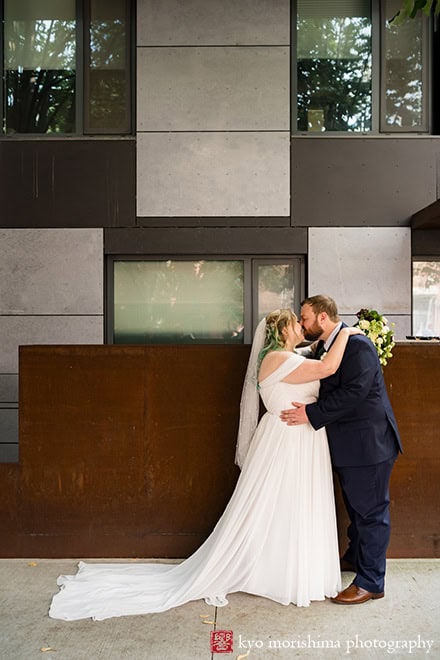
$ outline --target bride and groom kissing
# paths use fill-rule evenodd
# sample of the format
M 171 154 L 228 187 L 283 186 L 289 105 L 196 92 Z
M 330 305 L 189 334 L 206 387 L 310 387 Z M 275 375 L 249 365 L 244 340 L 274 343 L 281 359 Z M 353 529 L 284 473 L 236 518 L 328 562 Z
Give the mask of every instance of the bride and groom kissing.
M 396 421 L 389 402 L 378 357 L 372 342 L 356 328 L 349 328 L 340 322 L 335 302 L 330 297 L 318 295 L 302 301 L 300 323 L 291 310 L 275 310 L 259 323 L 254 338 L 242 393 L 236 461 L 242 470 L 233 494 L 223 514 L 210 536 L 194 554 L 179 564 L 146 563 L 128 564 L 91 564 L 80 562 L 76 576 L 59 576 L 60 591 L 53 597 L 49 616 L 70 621 L 89 617 L 99 620 L 117 616 L 161 612 L 201 598 L 214 607 L 228 604 L 227 595 L 239 591 L 265 597 L 286 605 L 308 606 L 311 601 L 329 598 L 337 604 L 357 604 L 384 597 L 385 562 L 390 533 L 388 486 L 392 468 L 401 447 Z M 348 532 L 349 546 L 340 561 L 339 557 L 332 473 L 332 464 L 339 480 L 350 521 Z M 341 569 L 355 572 L 353 583 L 341 592 Z M 267 411 L 258 423 L 259 396 Z M 306 339 L 314 342 L 309 349 L 295 348 Z M 318 352 L 326 354 L 319 360 Z

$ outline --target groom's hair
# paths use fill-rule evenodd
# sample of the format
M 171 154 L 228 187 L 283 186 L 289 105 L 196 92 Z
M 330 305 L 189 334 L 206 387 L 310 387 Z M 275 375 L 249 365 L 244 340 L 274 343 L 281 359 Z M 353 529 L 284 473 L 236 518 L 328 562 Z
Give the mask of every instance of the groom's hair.
M 322 312 L 326 312 L 331 321 L 335 322 L 339 322 L 338 309 L 335 301 L 331 297 L 323 295 L 315 295 L 307 298 L 300 303 L 302 307 L 305 303 L 306 304 L 312 307 L 314 313 L 318 314 Z

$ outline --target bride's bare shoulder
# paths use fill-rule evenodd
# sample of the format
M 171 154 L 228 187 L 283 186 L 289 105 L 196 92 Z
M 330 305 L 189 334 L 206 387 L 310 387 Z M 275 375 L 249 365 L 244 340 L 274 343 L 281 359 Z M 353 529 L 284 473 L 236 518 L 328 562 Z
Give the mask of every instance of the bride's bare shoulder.
M 285 351 L 270 351 L 264 358 L 260 366 L 259 374 L 258 378 L 260 382 L 263 380 L 276 370 L 282 363 L 292 355 L 292 353 Z

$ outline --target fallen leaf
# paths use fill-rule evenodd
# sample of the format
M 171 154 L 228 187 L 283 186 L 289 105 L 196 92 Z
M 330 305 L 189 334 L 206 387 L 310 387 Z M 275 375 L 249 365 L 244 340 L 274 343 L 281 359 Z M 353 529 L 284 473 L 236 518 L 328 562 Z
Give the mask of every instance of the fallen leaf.
M 37 566 L 37 563 L 35 562 L 28 562 L 28 566 L 33 567 Z
M 199 617 L 202 618 L 207 618 L 211 615 L 207 614 L 199 614 Z
M 237 660 L 243 660 L 245 658 L 249 656 L 250 652 L 249 650 L 246 654 L 244 654 L 237 656 Z
M 40 652 L 46 652 L 55 651 L 57 650 L 51 647 L 42 647 L 41 649 L 40 647 Z
M 204 624 L 215 625 L 215 621 L 209 620 L 205 620 L 207 619 L 203 620 L 203 622 Z

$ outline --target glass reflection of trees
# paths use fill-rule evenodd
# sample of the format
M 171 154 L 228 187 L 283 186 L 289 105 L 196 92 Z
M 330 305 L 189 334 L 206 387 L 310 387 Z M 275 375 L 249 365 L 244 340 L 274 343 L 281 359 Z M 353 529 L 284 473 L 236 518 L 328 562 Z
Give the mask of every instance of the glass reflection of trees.
M 413 264 L 413 333 L 417 336 L 440 336 L 440 261 L 415 261 Z
M 102 130 L 107 129 L 112 133 L 116 127 L 129 130 L 129 119 L 127 109 L 128 90 L 129 83 L 127 65 L 126 33 L 127 29 L 126 21 L 121 19 L 93 20 L 93 15 L 90 25 L 89 60 L 89 100 L 87 110 L 89 117 L 89 128 Z
M 272 264 L 258 267 L 258 321 L 271 311 L 278 308 L 293 308 L 295 287 L 294 278 L 294 270 L 292 264 Z
M 212 261 L 198 260 L 193 262 L 168 260 L 160 262 L 148 261 L 115 262 L 114 327 L 114 342 L 120 343 L 243 343 L 244 306 L 243 291 L 243 261 Z
M 297 65 L 298 87 L 298 130 L 303 131 L 315 130 L 336 131 L 371 131 L 371 22 L 369 17 L 319 18 L 298 18 L 297 24 L 298 44 L 298 60 Z M 315 126 L 313 118 L 319 111 L 323 116 Z
M 126 0 L 90 1 L 89 6 L 92 15 L 84 17 L 84 54 L 77 51 L 79 31 L 83 29 L 82 22 L 75 19 L 75 0 L 65 0 L 58 6 L 55 2 L 44 7 L 49 17 L 42 18 L 37 12 L 44 8 L 27 6 L 23 1 L 15 3 L 9 0 L 5 8 L 4 32 L 5 36 L 4 76 L 5 122 L 4 129 L 6 133 L 75 133 L 82 129 L 81 123 L 76 115 L 78 84 L 82 80 L 77 74 L 78 62 L 84 62 L 85 72 L 84 80 L 85 124 L 86 132 L 130 133 L 130 82 L 128 40 L 128 6 Z
M 398 26 L 392 24 L 387 26 L 386 39 L 386 68 L 385 72 L 386 94 L 386 123 L 390 126 L 396 126 L 408 128 L 421 126 L 423 122 L 423 65 L 422 56 L 423 52 L 422 25 L 422 16 Z
M 7 39 L 5 51 L 5 69 L 6 133 L 20 133 L 75 132 L 75 58 L 76 44 L 75 21 L 67 20 L 36 20 L 11 20 L 6 31 Z

